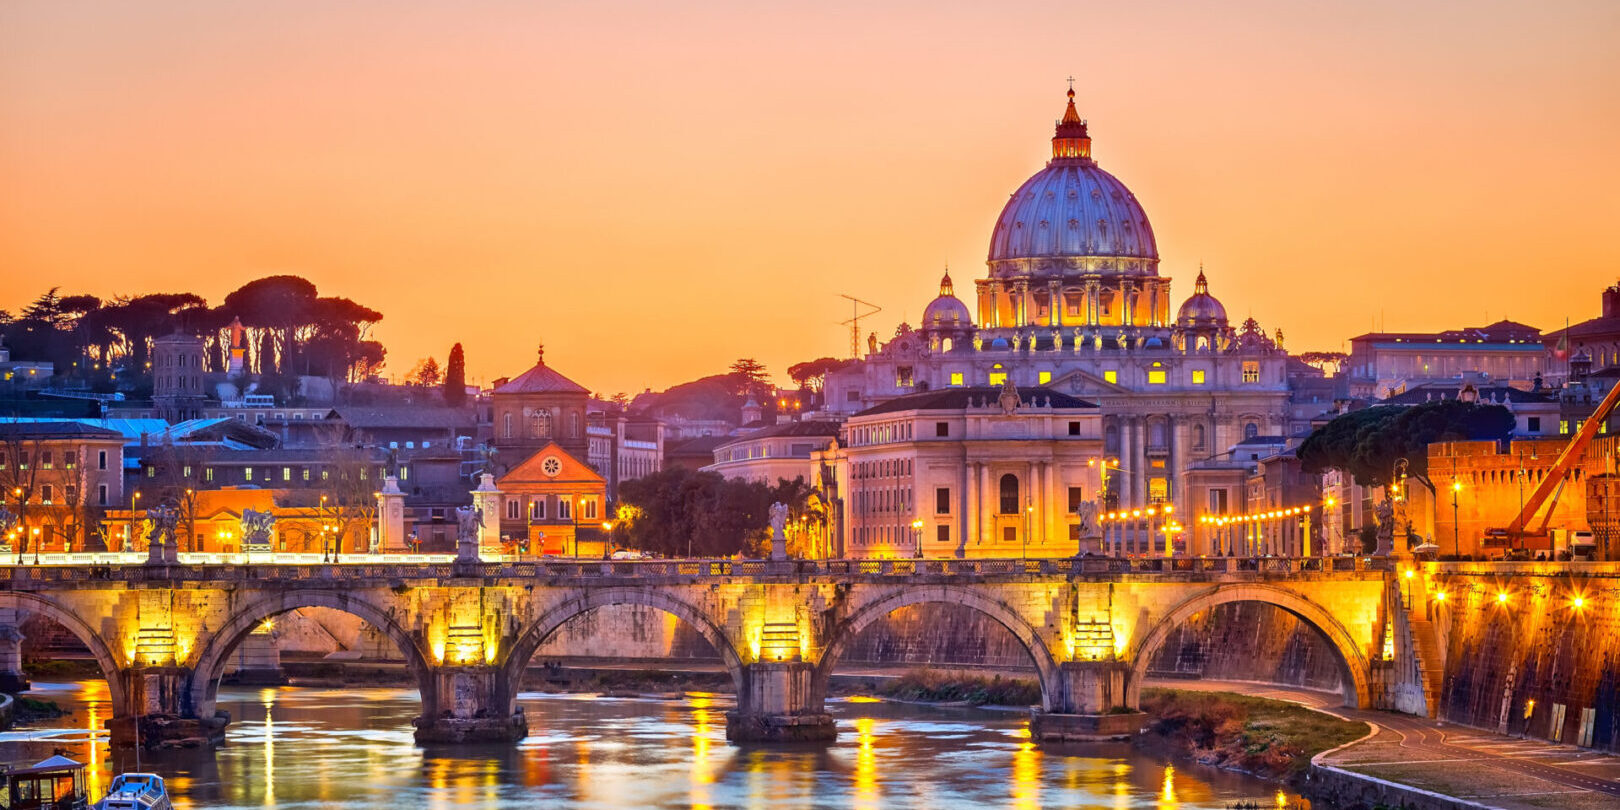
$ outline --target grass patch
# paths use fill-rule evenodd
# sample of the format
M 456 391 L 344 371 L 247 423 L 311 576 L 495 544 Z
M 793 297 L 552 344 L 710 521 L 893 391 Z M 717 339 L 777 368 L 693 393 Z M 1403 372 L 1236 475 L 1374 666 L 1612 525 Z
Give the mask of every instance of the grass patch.
M 1042 701 L 1038 684 L 1032 680 L 1005 678 L 997 675 L 987 678 L 980 676 L 956 675 L 950 676 L 930 670 L 919 670 L 880 685 L 877 691 L 880 695 L 902 700 L 937 702 L 962 702 L 974 705 L 996 705 L 1019 706 L 1037 705 Z
M 14 721 L 19 723 L 61 717 L 70 713 L 52 701 L 19 696 L 14 697 Z
M 1370 730 L 1364 722 L 1342 720 L 1296 704 L 1229 693 L 1149 688 L 1142 691 L 1140 707 L 1154 718 L 1149 730 L 1186 751 L 1198 761 L 1273 778 L 1290 778 L 1306 770 L 1313 755 L 1363 737 Z

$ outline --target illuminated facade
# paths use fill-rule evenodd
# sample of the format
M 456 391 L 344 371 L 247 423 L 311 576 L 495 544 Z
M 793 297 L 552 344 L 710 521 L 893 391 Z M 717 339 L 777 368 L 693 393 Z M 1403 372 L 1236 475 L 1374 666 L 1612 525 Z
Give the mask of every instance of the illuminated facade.
M 1185 508 L 1184 471 L 1250 436 L 1284 434 L 1289 424 L 1288 358 L 1278 337 L 1269 337 L 1252 317 L 1235 329 L 1200 269 L 1192 295 L 1173 311 L 1169 277 L 1161 276 L 1154 232 L 1142 207 L 1130 190 L 1093 160 L 1087 124 L 1077 115 L 1072 92 L 1063 118 L 1057 125 L 1051 162 L 1016 190 L 1001 212 L 991 238 L 986 277 L 975 282 L 972 309 L 958 297 L 948 272 L 917 330 L 903 324 L 892 339 L 879 345 L 874 335 L 864 360 L 828 377 L 826 408 L 851 415 L 899 396 L 942 389 L 1013 384 L 1022 389 L 1039 386 L 1097 404 L 1103 452 L 1118 460 L 1118 504 L 1170 502 Z
M 578 556 L 584 552 L 577 541 L 583 539 L 594 555 L 602 554 L 602 523 L 609 518 L 606 512 L 606 478 L 555 443 L 548 443 L 500 477 L 496 485 L 501 494 L 500 532 L 508 552 L 558 556 Z M 486 520 L 498 519 L 486 515 Z
M 1101 486 L 1102 427 L 1098 408 L 1092 403 L 1049 389 L 962 387 L 897 397 L 853 416 L 845 424 L 840 444 L 816 455 L 820 465 L 831 467 L 844 508 L 840 530 L 845 558 L 960 557 L 1068 557 L 1086 549 L 1096 536 L 1095 513 Z M 818 482 L 826 489 L 827 470 Z

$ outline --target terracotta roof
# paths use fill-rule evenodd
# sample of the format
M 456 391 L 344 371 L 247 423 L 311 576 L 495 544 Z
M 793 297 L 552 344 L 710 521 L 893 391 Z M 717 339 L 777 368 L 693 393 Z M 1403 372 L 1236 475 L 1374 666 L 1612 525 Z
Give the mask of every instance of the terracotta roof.
M 540 362 L 521 375 L 494 389 L 494 393 L 508 394 L 513 393 L 579 393 L 590 394 L 587 389 Z

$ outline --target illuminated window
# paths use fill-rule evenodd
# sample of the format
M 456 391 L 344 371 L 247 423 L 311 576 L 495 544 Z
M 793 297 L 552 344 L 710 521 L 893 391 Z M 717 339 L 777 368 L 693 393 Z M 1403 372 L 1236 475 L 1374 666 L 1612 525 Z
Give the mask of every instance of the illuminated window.
M 1205 371 L 1201 369 L 1191 371 L 1191 378 L 1192 384 L 1199 385 L 1205 384 L 1206 380 Z
M 1044 385 L 1050 382 L 1053 374 L 1049 371 L 1041 371 L 1038 375 L 1038 384 Z
M 1150 370 L 1148 373 L 1148 384 L 1161 385 L 1167 383 L 1167 372 L 1163 370 Z
M 1570 432 L 1570 424 L 1568 420 L 1560 420 L 1559 427 L 1559 431 L 1561 435 L 1568 435 Z
M 990 372 L 988 379 L 988 384 L 993 387 L 1001 386 L 1005 384 L 1007 377 L 1006 372 Z
M 249 466 L 244 468 L 244 481 L 253 481 L 253 468 Z
M 1245 383 L 1254 383 L 1259 382 L 1259 365 L 1257 361 L 1244 361 L 1242 371 L 1242 381 Z
M 960 372 L 954 372 L 950 374 L 950 386 L 960 386 L 964 385 L 964 375 Z
M 1151 502 L 1162 502 L 1168 499 L 1168 480 L 1165 478 L 1153 478 L 1149 480 L 1149 497 Z
M 1118 384 L 1118 372 L 1115 370 L 1104 370 L 1103 375 L 1105 381 L 1111 384 Z

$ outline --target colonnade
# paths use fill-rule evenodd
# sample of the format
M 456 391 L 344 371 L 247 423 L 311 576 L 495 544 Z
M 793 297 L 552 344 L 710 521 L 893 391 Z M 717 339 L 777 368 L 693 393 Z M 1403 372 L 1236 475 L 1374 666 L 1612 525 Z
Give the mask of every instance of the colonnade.
M 984 328 L 1005 328 L 1029 326 L 1140 326 L 1167 327 L 1173 324 L 1170 309 L 1170 279 L 1153 276 L 1129 276 L 1113 278 L 1105 285 L 1102 276 L 1085 278 L 1080 286 L 1056 279 L 1042 280 L 1029 278 L 1002 280 L 992 279 L 976 281 L 979 303 L 978 323 Z M 1076 301 L 1076 312 L 1071 314 L 1067 304 Z

